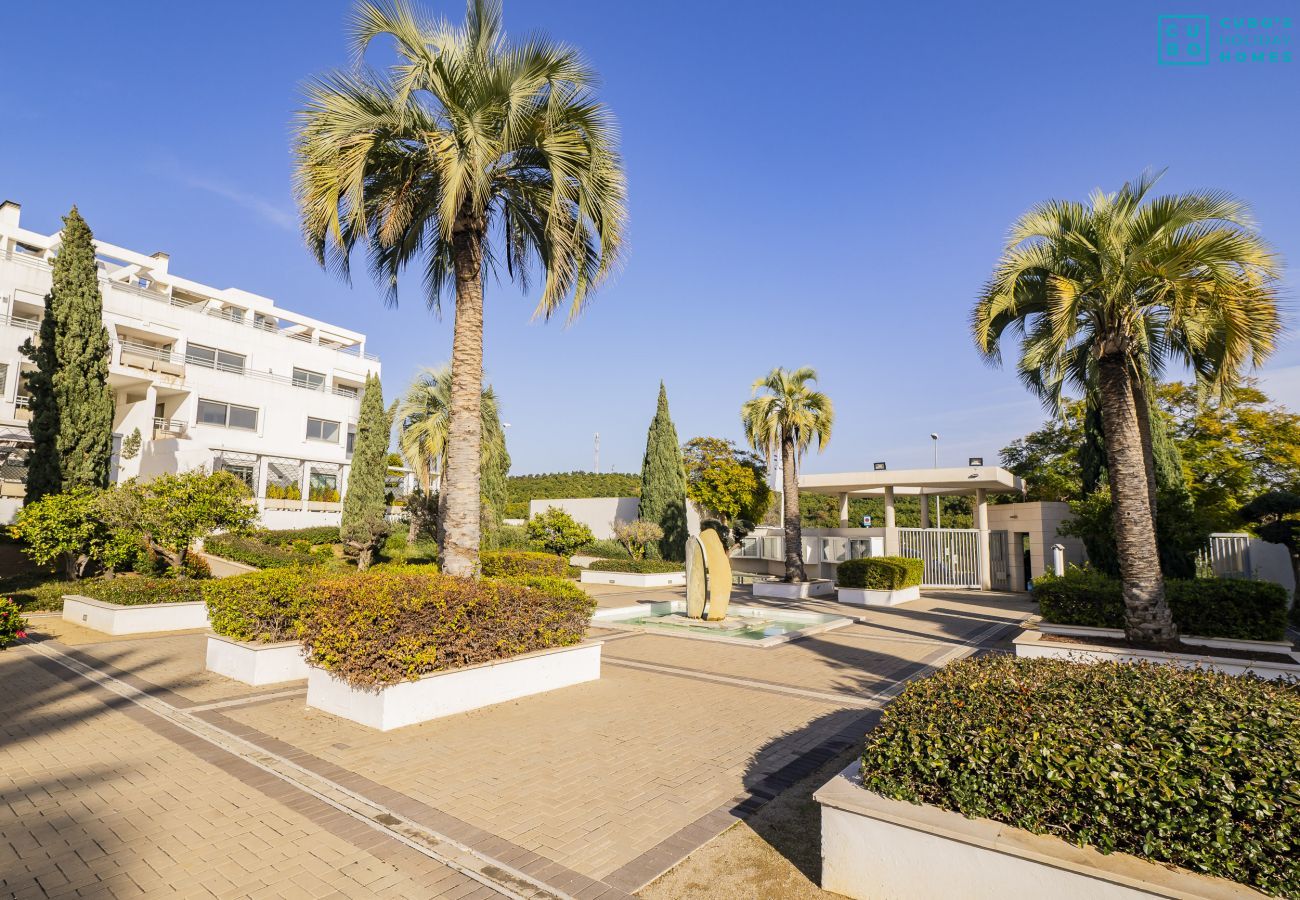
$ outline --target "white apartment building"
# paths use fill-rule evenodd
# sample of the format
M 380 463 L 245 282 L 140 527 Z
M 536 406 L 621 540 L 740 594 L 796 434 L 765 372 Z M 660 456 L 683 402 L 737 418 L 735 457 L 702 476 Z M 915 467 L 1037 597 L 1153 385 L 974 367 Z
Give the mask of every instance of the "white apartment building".
M 115 397 L 113 478 L 119 480 L 201 468 L 230 471 L 252 487 L 266 528 L 286 528 L 338 523 L 354 441 L 360 395 L 367 374 L 379 374 L 379 360 L 365 351 L 365 335 L 282 309 L 269 299 L 235 288 L 213 288 L 171 274 L 167 253 L 143 254 L 96 240 L 105 323 L 111 340 L 109 379 Z M 24 494 L 25 460 L 30 447 L 28 395 L 24 376 L 33 366 L 17 349 L 37 332 L 51 284 L 51 263 L 59 248 L 61 234 L 45 235 L 21 228 L 19 204 L 0 202 L 0 522 L 11 522 Z M 137 429 L 141 438 L 138 452 L 129 452 Z

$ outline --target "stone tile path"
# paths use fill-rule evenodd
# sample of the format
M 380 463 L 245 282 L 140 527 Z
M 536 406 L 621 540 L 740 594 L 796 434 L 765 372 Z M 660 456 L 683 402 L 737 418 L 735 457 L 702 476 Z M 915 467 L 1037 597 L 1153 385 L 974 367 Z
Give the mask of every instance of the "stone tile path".
M 0 654 L 0 897 L 169 895 L 187 897 L 627 897 L 769 799 L 856 743 L 902 682 L 949 660 L 1005 641 L 1030 606 L 1012 595 L 933 594 L 905 609 L 870 611 L 812 600 L 803 607 L 855 616 L 856 625 L 777 647 L 759 649 L 603 629 L 605 665 L 598 681 L 384 734 L 305 708 L 303 682 L 256 690 L 203 671 L 203 635 L 181 634 L 113 639 L 47 618 L 32 621 L 40 640 Z M 602 607 L 676 593 L 592 586 Z

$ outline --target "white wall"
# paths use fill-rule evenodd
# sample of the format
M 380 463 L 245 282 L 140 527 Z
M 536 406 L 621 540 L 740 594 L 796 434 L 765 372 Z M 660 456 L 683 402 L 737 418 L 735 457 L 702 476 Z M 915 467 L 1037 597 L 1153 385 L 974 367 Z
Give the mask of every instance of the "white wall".
M 577 498 L 532 500 L 529 504 L 529 518 L 553 507 L 564 510 L 576 521 L 589 527 L 596 539 L 613 539 L 613 522 L 627 522 L 637 520 L 639 513 L 639 499 L 635 497 L 614 497 L 610 498 Z

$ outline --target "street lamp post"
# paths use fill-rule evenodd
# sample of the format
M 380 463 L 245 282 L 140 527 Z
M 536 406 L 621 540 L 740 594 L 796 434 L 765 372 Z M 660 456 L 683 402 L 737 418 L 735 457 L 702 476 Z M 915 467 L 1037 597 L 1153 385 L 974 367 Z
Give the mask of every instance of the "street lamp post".
M 938 469 L 938 459 L 939 433 L 931 433 L 930 436 L 933 442 L 934 456 L 934 468 Z M 940 496 L 936 494 L 936 529 L 941 529 L 941 503 Z

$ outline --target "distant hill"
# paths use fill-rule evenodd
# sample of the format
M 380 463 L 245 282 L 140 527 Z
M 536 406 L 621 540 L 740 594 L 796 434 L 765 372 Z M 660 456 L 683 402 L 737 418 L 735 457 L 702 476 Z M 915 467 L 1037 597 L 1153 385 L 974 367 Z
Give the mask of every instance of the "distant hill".
M 506 518 L 527 518 L 529 501 L 535 499 L 547 499 L 640 496 L 640 476 L 624 473 L 598 473 L 577 471 L 573 472 L 510 476 L 508 480 L 508 492 L 509 502 L 506 509 Z

